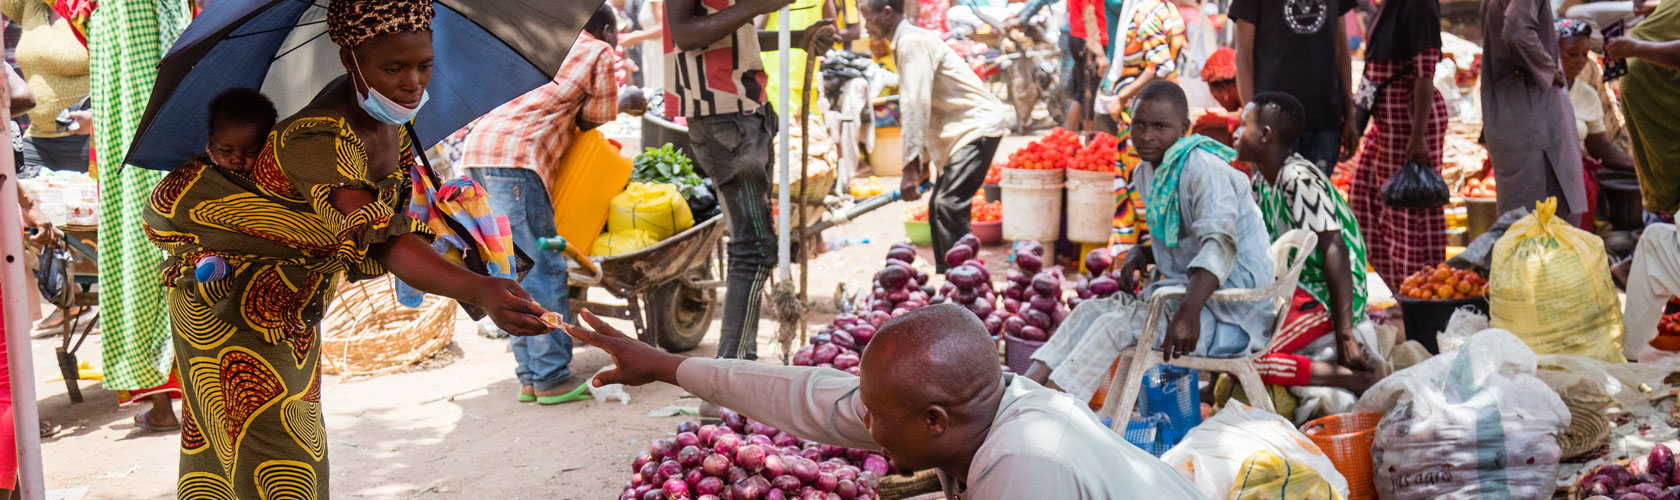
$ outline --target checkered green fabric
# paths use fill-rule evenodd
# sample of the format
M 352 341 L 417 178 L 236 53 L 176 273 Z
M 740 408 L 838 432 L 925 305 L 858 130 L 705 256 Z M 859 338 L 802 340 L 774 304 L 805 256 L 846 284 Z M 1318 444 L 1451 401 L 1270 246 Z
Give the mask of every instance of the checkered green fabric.
M 159 271 L 165 253 L 151 244 L 140 227 L 147 197 L 165 173 L 138 168 L 119 168 L 151 94 L 159 60 L 191 20 L 189 0 L 105 0 L 93 14 L 89 30 L 94 121 L 94 146 L 98 159 L 101 205 L 99 281 L 104 387 L 114 390 L 141 390 L 165 384 L 174 361 L 165 294 Z

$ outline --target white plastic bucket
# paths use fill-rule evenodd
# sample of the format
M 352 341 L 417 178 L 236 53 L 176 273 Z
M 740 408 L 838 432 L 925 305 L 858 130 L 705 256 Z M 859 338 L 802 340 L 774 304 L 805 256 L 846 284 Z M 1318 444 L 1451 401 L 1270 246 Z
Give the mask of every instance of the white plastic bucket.
M 1007 240 L 1055 241 L 1059 235 L 1062 204 L 1061 196 L 1064 184 L 1064 170 L 1033 170 L 1004 168 L 999 185 L 1003 193 L 1003 236 Z
M 1107 243 L 1112 230 L 1115 207 L 1114 182 L 1115 177 L 1112 170 L 1100 172 L 1077 170 L 1067 170 L 1066 175 L 1067 205 L 1068 209 L 1067 234 L 1069 240 L 1081 243 Z

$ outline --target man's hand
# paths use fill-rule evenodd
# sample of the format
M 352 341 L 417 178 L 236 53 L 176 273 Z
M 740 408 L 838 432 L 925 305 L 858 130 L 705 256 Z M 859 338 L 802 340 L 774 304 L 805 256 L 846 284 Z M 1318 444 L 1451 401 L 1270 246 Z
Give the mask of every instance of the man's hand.
M 1121 290 L 1127 294 L 1135 293 L 1138 287 L 1139 280 L 1135 275 L 1141 274 L 1152 262 L 1153 258 L 1151 251 L 1147 246 L 1140 245 L 1133 247 L 1129 250 L 1119 269 L 1119 277 Z
M 1094 37 L 1086 38 L 1087 51 L 1092 65 L 1096 70 L 1096 74 L 1100 80 L 1102 75 L 1106 73 L 1109 62 L 1105 54 L 1105 49 L 1101 43 Z
M 49 248 L 55 246 L 60 236 L 59 232 L 51 222 L 44 219 L 40 219 L 33 227 L 35 231 L 31 237 L 31 241 L 41 248 Z
M 921 170 L 923 162 L 919 159 L 905 165 L 901 175 L 900 188 L 900 196 L 903 201 L 918 201 L 921 197 L 920 186 L 922 177 Z
M 655 382 L 676 383 L 676 371 L 685 358 L 665 352 L 622 334 L 586 310 L 582 310 L 578 316 L 594 330 L 568 324 L 559 325 L 565 332 L 577 340 L 604 350 L 612 357 L 615 368 L 598 374 L 591 383 L 597 387 L 612 384 L 637 386 Z
M 1339 339 L 1337 343 L 1337 357 L 1339 365 L 1357 371 L 1368 372 L 1375 371 L 1374 363 L 1367 357 L 1361 344 L 1350 335 L 1342 336 L 1338 335 Z
M 826 53 L 827 49 L 840 42 L 841 38 L 834 24 L 834 20 L 825 18 L 818 21 L 805 28 L 799 46 L 820 54 Z
M 1161 345 L 1164 361 L 1170 361 L 1176 358 L 1187 356 L 1195 350 L 1199 341 L 1200 331 L 1200 310 L 1181 307 L 1168 325 L 1166 337 Z
M 1636 57 L 1637 52 L 1642 48 L 1642 41 L 1626 37 L 1619 37 L 1608 41 L 1605 45 L 1605 53 L 1607 57 L 1613 60 L 1618 60 Z
M 470 296 L 474 299 L 469 303 L 484 309 L 498 327 L 516 336 L 534 336 L 546 333 L 551 330 L 541 321 L 542 307 L 532 300 L 528 293 L 514 281 L 502 278 L 484 278 L 475 285 L 476 289 Z

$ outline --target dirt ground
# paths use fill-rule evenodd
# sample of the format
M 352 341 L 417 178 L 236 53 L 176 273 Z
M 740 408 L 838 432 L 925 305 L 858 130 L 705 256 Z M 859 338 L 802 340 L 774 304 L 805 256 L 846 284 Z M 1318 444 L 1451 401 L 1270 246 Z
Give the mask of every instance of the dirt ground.
M 671 434 L 683 417 L 651 417 L 648 413 L 673 405 L 695 407 L 700 401 L 671 385 L 630 388 L 630 403 L 588 401 L 547 407 L 517 403 L 513 358 L 506 341 L 480 337 L 472 323 L 461 314 L 447 364 L 364 380 L 349 380 L 328 376 L 322 392 L 328 437 L 333 498 L 406 499 L 613 499 L 629 476 L 629 461 L 653 439 Z M 58 374 L 53 349 L 59 340 L 50 337 L 32 342 L 42 418 L 63 427 L 60 433 L 43 441 L 47 488 L 56 499 L 173 499 L 179 437 L 139 430 L 130 419 L 145 406 L 118 407 L 116 394 L 86 380 L 79 385 L 87 400 L 71 404 L 62 381 L 46 381 Z M 869 239 L 822 255 L 811 263 L 810 294 L 815 310 L 808 320 L 813 327 L 827 323 L 835 313 L 831 297 L 841 281 L 853 290 L 864 289 L 892 243 L 906 240 L 900 218 L 910 204 L 900 201 L 823 233 L 828 241 Z M 603 351 L 582 345 L 575 350 L 574 372 L 586 377 L 611 361 Z M 765 362 L 779 363 L 779 348 L 768 343 L 778 325 L 767 317 L 760 325 L 760 352 Z M 720 321 L 714 320 L 707 341 L 688 355 L 711 355 L 716 349 Z M 100 363 L 98 337 L 94 335 L 78 353 L 80 359 Z M 1003 262 L 1004 246 L 988 247 L 980 257 L 996 267 Z M 1026 140 L 1016 137 L 1007 141 L 999 159 Z M 931 273 L 931 250 L 921 248 L 921 259 Z

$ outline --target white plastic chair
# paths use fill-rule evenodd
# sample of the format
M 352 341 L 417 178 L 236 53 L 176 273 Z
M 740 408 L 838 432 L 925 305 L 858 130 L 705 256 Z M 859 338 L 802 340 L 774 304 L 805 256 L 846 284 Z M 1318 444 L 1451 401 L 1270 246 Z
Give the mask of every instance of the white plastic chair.
M 1257 302 L 1270 300 L 1276 302 L 1278 311 L 1271 327 L 1272 339 L 1265 348 L 1246 357 L 1236 358 L 1210 358 L 1187 356 L 1171 360 L 1168 364 L 1200 370 L 1233 374 L 1243 388 L 1251 405 L 1269 411 L 1275 411 L 1259 375 L 1258 360 L 1280 341 L 1279 331 L 1283 324 L 1296 289 L 1300 272 L 1317 244 L 1317 235 L 1309 231 L 1297 229 L 1285 233 L 1272 246 L 1274 281 L 1267 287 L 1252 289 L 1225 289 L 1214 292 L 1208 301 L 1235 302 Z M 1152 348 L 1139 349 L 1135 346 L 1122 351 L 1121 357 L 1134 357 L 1125 373 L 1115 373 L 1100 415 L 1112 418 L 1112 430 L 1124 433 L 1140 392 L 1144 371 L 1163 362 L 1162 353 Z M 1169 299 L 1182 297 L 1187 291 L 1182 285 L 1157 289 L 1149 301 L 1145 324 L 1137 346 L 1153 346 Z

